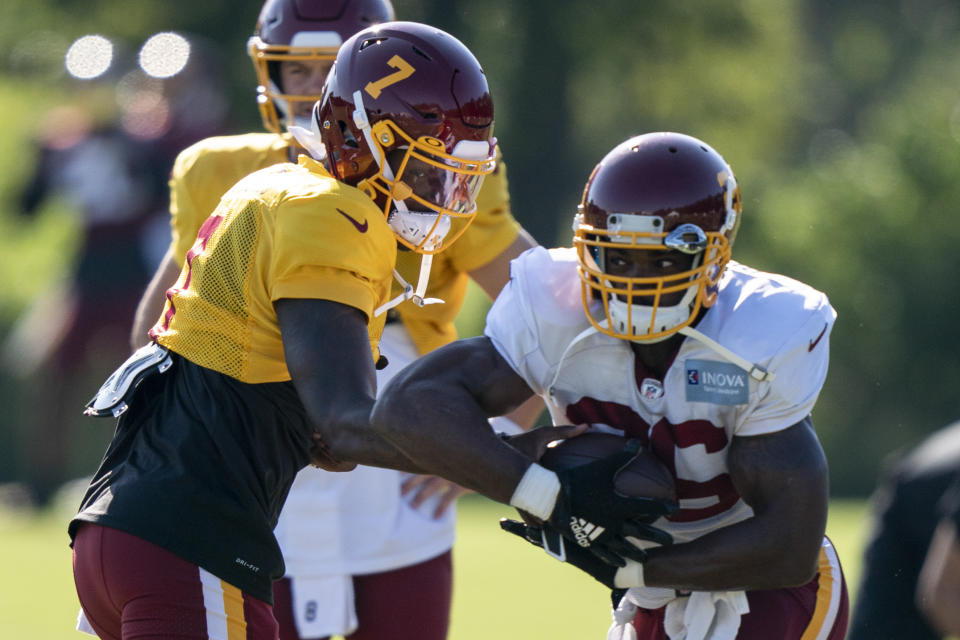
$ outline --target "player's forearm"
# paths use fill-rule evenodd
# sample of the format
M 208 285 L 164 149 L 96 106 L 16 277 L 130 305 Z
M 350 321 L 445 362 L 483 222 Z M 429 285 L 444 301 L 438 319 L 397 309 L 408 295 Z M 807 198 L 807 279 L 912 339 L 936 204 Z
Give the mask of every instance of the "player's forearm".
M 402 390 L 398 387 L 390 387 L 378 400 L 370 421 L 378 433 L 427 473 L 445 478 L 500 502 L 509 503 L 515 489 L 530 463 L 528 458 L 505 443 L 491 431 L 487 418 L 477 405 L 457 391 L 438 388 L 441 382 L 406 385 Z
M 348 425 L 341 421 L 337 426 L 336 432 L 338 435 L 332 439 L 331 448 L 333 452 L 339 459 L 346 460 L 369 466 L 374 466 L 418 474 L 429 473 L 424 468 L 408 457 L 392 443 L 385 439 L 369 425 L 369 409 L 365 412 L 356 414 L 357 419 Z
M 390 443 L 372 429 L 370 423 L 370 413 L 373 406 L 373 398 L 359 392 L 351 394 L 340 393 L 338 399 L 325 402 L 306 401 L 305 406 L 316 427 L 321 443 L 319 447 L 328 456 L 341 463 L 352 463 L 393 469 L 413 473 L 423 473 L 422 469 Z
M 364 465 L 390 469 L 417 474 L 427 473 L 424 469 L 404 455 L 391 444 L 379 438 L 362 439 L 362 444 L 357 448 L 341 449 L 338 455 L 344 459 Z
M 744 502 L 753 509 L 753 517 L 712 532 L 688 543 L 653 550 L 643 576 L 647 584 L 692 590 L 763 589 L 802 585 L 813 577 L 825 529 L 829 496 L 826 461 L 812 428 L 809 417 L 784 430 L 759 436 L 733 438 L 727 460 L 731 481 Z
M 479 337 L 457 341 L 428 354 L 401 371 L 381 390 L 371 417 L 373 428 L 428 473 L 443 477 L 503 503 L 509 503 L 521 479 L 531 464 L 531 459 L 496 436 L 490 428 L 488 417 L 506 414 L 532 395 L 530 388 L 499 354 L 487 338 Z
M 644 580 L 647 585 L 689 590 L 772 589 L 802 585 L 814 577 L 824 531 L 807 523 L 784 520 L 778 522 L 773 518 L 755 517 L 710 533 L 688 543 L 651 549 L 644 570 Z

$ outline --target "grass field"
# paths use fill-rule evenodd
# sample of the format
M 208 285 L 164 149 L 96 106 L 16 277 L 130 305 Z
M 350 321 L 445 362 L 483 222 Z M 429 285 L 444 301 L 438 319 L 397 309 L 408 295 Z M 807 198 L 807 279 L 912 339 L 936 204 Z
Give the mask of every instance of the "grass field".
M 501 532 L 497 524 L 499 517 L 512 515 L 509 508 L 472 495 L 461 500 L 458 541 L 455 551 L 456 578 L 450 640 L 476 640 L 494 638 L 549 638 L 556 640 L 602 638 L 609 623 L 609 603 L 607 591 L 588 577 L 549 558 Z M 78 639 L 86 637 L 73 630 L 78 605 L 73 585 L 65 525 L 71 514 L 72 499 L 39 514 L 0 510 L 0 565 L 4 579 L 0 581 L 0 638 L 40 640 Z M 834 501 L 827 530 L 838 549 L 851 590 L 855 589 L 866 525 L 866 504 L 861 501 Z

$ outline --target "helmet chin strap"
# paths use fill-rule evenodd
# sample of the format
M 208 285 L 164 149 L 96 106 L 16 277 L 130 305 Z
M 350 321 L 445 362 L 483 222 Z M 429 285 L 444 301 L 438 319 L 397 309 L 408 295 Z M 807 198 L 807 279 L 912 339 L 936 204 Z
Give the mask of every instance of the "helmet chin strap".
M 550 384 L 547 388 L 548 393 L 551 397 L 555 395 L 555 386 L 560 374 L 562 367 L 567 356 L 574 346 L 586 338 L 598 332 L 599 331 L 592 325 L 582 331 L 576 336 L 571 341 L 566 347 L 562 353 L 556 367 L 556 370 Z
M 774 381 L 775 375 L 757 364 L 750 362 L 707 336 L 690 325 L 679 328 L 676 332 L 697 340 L 729 361 L 747 372 L 751 377 L 759 382 L 765 381 L 770 382 Z M 654 344 L 669 339 L 674 334 L 669 334 L 660 338 L 648 339 L 639 336 L 633 340 L 643 344 Z M 603 319 L 602 324 L 608 329 L 608 321 Z M 680 308 L 680 304 L 670 309 Z M 641 305 L 632 305 L 636 308 Z
M 696 329 L 689 325 L 678 329 L 678 333 L 696 340 L 745 371 L 757 382 L 772 382 L 776 375 L 758 364 L 750 362 Z M 634 341 L 644 344 L 652 344 L 666 339 L 672 336 L 667 336 L 662 339 L 649 340 L 639 339 Z M 576 342 L 585 337 L 586 331 L 573 341 Z M 608 322 L 604 319 L 600 324 L 606 328 Z
M 742 369 L 758 382 L 773 382 L 775 375 L 757 364 L 753 363 L 738 355 L 691 326 L 686 326 L 677 331 L 682 334 L 700 342 Z M 563 364 L 574 346 L 588 337 L 600 332 L 597 328 L 591 325 L 575 336 L 563 351 L 557 364 L 555 372 L 547 390 L 551 398 L 555 393 L 555 386 L 560 375 Z M 607 328 L 607 319 L 600 322 L 601 327 Z
M 426 290 L 433 258 L 433 254 L 422 254 L 420 271 L 416 289 L 402 277 L 398 271 L 394 269 L 394 277 L 403 288 L 402 293 L 375 309 L 373 316 L 377 317 L 405 301 L 409 300 L 419 308 L 431 304 L 440 304 L 445 303 L 444 299 L 423 297 Z
M 411 300 L 416 306 L 421 307 L 431 304 L 445 303 L 441 298 L 425 298 L 433 258 L 432 254 L 421 254 L 420 270 L 416 289 L 409 283 L 394 268 L 394 277 L 403 288 L 401 294 L 376 308 L 373 315 L 377 317 L 407 300 Z M 372 129 L 363 106 L 362 92 L 358 90 L 353 93 L 355 108 L 353 115 L 354 123 L 361 131 L 368 146 L 372 153 L 381 173 L 387 180 L 394 182 L 395 178 L 391 168 L 387 162 L 385 157 L 381 157 L 380 148 L 374 141 Z M 403 201 L 391 198 L 398 214 L 408 214 L 409 210 Z
M 755 380 L 759 382 L 771 382 L 775 379 L 775 375 L 756 363 L 752 363 L 690 326 L 679 329 L 679 333 L 695 339 L 725 358 L 745 371 Z

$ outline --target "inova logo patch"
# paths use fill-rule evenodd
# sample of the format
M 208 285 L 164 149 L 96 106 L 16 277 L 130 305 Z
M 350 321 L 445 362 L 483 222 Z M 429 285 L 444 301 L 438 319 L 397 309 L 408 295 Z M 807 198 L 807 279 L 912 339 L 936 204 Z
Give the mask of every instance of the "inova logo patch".
M 703 360 L 688 360 L 686 364 L 686 400 L 693 402 L 705 402 L 723 405 L 733 405 L 744 404 L 748 403 L 749 387 L 749 376 L 743 369 L 731 363 Z

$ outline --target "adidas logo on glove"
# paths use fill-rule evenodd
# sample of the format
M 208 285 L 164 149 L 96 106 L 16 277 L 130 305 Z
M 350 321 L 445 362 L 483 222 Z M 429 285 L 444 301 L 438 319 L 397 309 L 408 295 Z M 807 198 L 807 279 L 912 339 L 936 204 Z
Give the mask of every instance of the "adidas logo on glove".
M 594 524 L 581 518 L 570 517 L 570 527 L 578 544 L 582 547 L 590 547 L 592 542 L 594 541 L 604 532 L 605 528 Z

